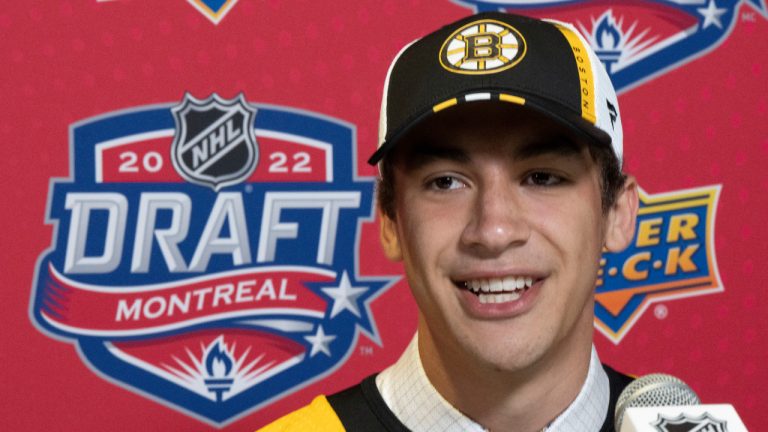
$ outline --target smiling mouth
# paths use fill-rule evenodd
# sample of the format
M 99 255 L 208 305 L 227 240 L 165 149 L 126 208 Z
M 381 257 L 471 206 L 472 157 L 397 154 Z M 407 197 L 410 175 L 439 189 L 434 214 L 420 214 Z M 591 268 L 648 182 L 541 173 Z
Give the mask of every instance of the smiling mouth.
M 459 287 L 467 290 L 477 296 L 481 304 L 502 303 L 510 302 L 518 300 L 536 281 L 532 276 L 508 276 L 510 277 L 483 279 L 474 279 L 456 283 Z

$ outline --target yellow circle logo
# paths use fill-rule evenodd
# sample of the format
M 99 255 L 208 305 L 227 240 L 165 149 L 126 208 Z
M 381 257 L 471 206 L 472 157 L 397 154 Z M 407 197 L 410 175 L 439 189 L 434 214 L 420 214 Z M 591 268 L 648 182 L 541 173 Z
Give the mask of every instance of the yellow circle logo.
M 487 74 L 496 73 L 510 68 L 520 62 L 525 55 L 526 47 L 524 39 L 517 30 L 505 23 L 494 20 L 485 19 L 470 23 L 457 30 L 446 40 L 441 48 L 439 56 L 441 65 L 450 72 L 465 74 Z

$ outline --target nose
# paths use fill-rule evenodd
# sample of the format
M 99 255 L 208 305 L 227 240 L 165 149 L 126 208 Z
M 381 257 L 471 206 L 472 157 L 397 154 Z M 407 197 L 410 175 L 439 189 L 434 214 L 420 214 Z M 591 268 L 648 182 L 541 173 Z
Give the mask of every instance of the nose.
M 476 254 L 489 257 L 498 256 L 507 249 L 522 246 L 527 242 L 531 234 L 531 229 L 522 197 L 519 191 L 515 188 L 515 184 L 507 178 L 496 178 L 487 182 L 477 189 L 473 205 L 472 214 L 462 233 L 461 239 L 462 245 Z

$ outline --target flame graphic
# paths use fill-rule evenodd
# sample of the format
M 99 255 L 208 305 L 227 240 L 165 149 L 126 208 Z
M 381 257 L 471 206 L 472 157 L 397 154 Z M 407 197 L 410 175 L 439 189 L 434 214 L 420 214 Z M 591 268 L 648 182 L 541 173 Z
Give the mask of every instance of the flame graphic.
M 238 348 L 236 342 L 225 342 L 225 335 L 220 335 L 208 343 L 201 342 L 197 348 L 189 347 L 185 350 L 186 357 L 173 355 L 171 364 L 164 362 L 154 365 L 133 358 L 113 347 L 115 353 L 134 363 L 141 363 L 142 367 L 201 396 L 216 402 L 223 402 L 277 374 L 301 362 L 304 357 L 303 352 L 278 362 L 267 359 L 264 353 L 254 353 L 252 347 Z
M 207 370 L 209 376 L 215 378 L 223 378 L 229 376 L 233 366 L 233 361 L 226 349 L 226 345 L 223 344 L 222 340 L 217 339 L 214 344 L 212 344 L 205 359 L 206 370 Z M 222 344 L 225 347 L 222 349 Z
M 646 49 L 658 40 L 657 36 L 647 37 L 651 29 L 647 28 L 637 34 L 638 21 L 634 21 L 631 25 L 625 25 L 623 16 L 617 19 L 614 15 L 612 10 L 608 9 L 596 19 L 592 17 L 591 32 L 582 22 L 577 22 L 577 26 L 593 48 L 609 73 L 615 72 L 628 66 L 650 54 Z
M 612 16 L 604 13 L 595 29 L 596 41 L 599 49 L 604 50 L 615 50 L 620 48 L 622 44 L 622 36 Z

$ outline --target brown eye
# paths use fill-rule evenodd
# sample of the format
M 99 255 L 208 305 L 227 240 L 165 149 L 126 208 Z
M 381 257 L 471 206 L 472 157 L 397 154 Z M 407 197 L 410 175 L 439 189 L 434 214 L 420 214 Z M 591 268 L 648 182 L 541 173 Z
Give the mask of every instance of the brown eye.
M 432 187 L 439 190 L 449 190 L 461 188 L 465 185 L 453 176 L 442 176 L 431 180 L 430 185 Z
M 526 179 L 526 183 L 530 185 L 541 186 L 553 186 L 562 183 L 563 179 L 559 176 L 550 173 L 544 172 L 534 172 L 529 175 Z

